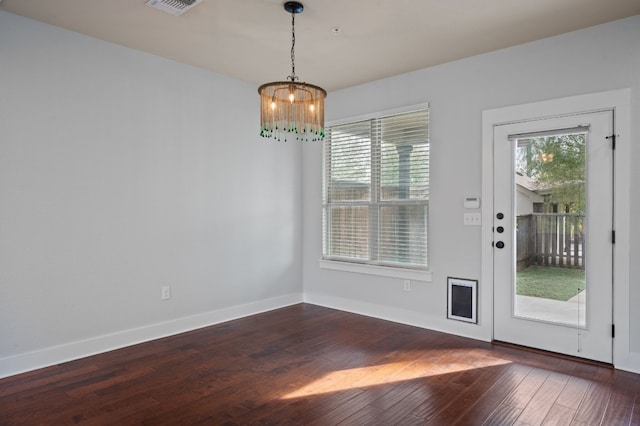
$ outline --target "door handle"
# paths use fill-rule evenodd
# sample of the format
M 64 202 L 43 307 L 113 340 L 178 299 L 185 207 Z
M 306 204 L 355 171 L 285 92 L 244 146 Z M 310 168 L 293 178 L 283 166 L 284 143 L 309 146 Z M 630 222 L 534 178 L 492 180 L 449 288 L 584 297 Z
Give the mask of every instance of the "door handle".
M 497 241 L 499 242 L 495 242 L 497 243 L 495 244 L 498 249 L 503 249 L 505 245 L 503 241 Z

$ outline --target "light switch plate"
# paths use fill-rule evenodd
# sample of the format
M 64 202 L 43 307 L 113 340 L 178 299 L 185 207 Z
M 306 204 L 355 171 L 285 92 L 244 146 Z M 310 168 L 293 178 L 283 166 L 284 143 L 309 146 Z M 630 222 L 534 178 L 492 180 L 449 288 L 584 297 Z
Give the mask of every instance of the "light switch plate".
M 474 213 L 464 213 L 464 225 L 467 226 L 480 226 L 481 224 L 481 213 L 476 212 Z

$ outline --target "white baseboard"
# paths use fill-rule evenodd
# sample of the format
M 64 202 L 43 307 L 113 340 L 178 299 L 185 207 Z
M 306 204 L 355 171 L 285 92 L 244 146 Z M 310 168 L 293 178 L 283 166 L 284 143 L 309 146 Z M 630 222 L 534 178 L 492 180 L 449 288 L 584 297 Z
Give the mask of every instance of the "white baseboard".
M 296 293 L 283 296 L 225 308 L 191 316 L 145 326 L 43 349 L 0 359 L 0 378 L 6 377 L 25 372 L 149 341 L 256 314 L 304 302 L 330 308 L 418 327 L 485 341 L 491 340 L 445 327 L 437 318 L 429 319 L 422 313 L 384 306 L 361 301 L 317 294 Z M 629 353 L 616 368 L 640 374 L 640 353 Z
M 145 342 L 228 321 L 303 302 L 302 293 L 295 293 L 283 296 L 220 309 L 191 316 L 131 329 L 47 348 L 41 350 L 0 358 L 0 378 L 38 369 L 136 344 Z
M 469 338 L 482 341 L 491 341 L 491 337 L 485 337 L 462 332 L 458 329 L 449 328 L 437 318 L 428 318 L 422 313 L 415 312 L 356 300 L 318 294 L 304 293 L 304 302 L 343 311 L 404 324 Z M 630 352 L 617 357 L 614 367 L 617 369 L 634 373 L 640 374 L 640 353 L 636 353 Z
M 640 374 L 640 353 L 630 352 L 619 357 L 613 357 L 617 358 L 615 364 L 615 368 L 633 373 Z
M 462 337 L 485 341 L 491 341 L 490 337 L 472 333 L 465 332 L 464 328 L 472 329 L 473 326 L 466 323 L 458 323 L 458 322 L 426 315 L 425 313 L 390 307 L 356 300 L 311 293 L 304 293 L 304 302 L 317 305 L 366 316 L 445 333 L 452 334 Z M 455 322 L 458 328 L 452 326 Z

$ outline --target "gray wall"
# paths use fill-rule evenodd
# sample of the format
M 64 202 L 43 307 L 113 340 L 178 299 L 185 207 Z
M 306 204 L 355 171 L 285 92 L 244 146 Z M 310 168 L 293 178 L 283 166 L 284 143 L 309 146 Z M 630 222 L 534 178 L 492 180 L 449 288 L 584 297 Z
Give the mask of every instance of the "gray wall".
M 479 326 L 445 320 L 446 276 L 481 278 L 480 228 L 462 226 L 462 198 L 481 193 L 482 110 L 617 88 L 632 88 L 632 143 L 640 132 L 640 16 L 331 93 L 327 102 L 328 121 L 430 101 L 432 122 L 432 178 L 430 256 L 433 282 L 414 282 L 412 292 L 404 292 L 401 279 L 319 269 L 321 245 L 321 144 L 276 144 L 259 140 L 257 94 L 252 85 L 9 14 L 0 11 L 0 376 L 292 303 L 305 300 L 483 339 L 491 338 L 489 307 L 481 305 Z M 640 227 L 632 220 L 640 215 L 640 195 L 632 187 L 631 208 L 630 353 L 640 360 L 640 281 Z M 171 284 L 174 296 L 167 302 L 160 301 L 160 287 Z M 640 146 L 636 142 L 631 149 L 633 165 L 640 161 Z M 632 167 L 630 184 L 640 182 L 640 171 Z
M 293 144 L 265 143 L 258 135 L 258 94 L 252 85 L 2 12 L 0 16 L 0 376 L 102 350 L 301 300 L 301 148 Z M 172 300 L 161 302 L 161 286 L 172 286 Z
M 491 283 L 480 283 L 479 325 L 446 320 L 446 276 L 480 279 L 482 267 L 480 227 L 463 226 L 463 199 L 468 196 L 480 196 L 482 185 L 482 112 L 489 109 L 621 88 L 632 88 L 631 142 L 632 165 L 640 163 L 640 51 L 640 15 L 631 18 L 378 81 L 328 94 L 327 120 L 337 120 L 429 101 L 431 109 L 431 167 L 430 234 L 429 245 L 432 282 L 416 283 L 411 292 L 404 292 L 402 279 L 321 269 L 318 262 L 321 257 L 321 145 L 304 146 L 304 291 L 306 300 L 317 303 L 482 339 L 489 340 L 492 332 Z M 619 336 L 629 340 L 635 369 L 640 370 L 640 310 L 636 309 L 640 301 L 640 226 L 634 219 L 639 216 L 640 194 L 633 185 L 640 182 L 640 169 L 631 167 L 632 194 L 617 194 L 621 197 L 631 197 L 631 252 L 627 254 L 631 260 L 629 336 Z

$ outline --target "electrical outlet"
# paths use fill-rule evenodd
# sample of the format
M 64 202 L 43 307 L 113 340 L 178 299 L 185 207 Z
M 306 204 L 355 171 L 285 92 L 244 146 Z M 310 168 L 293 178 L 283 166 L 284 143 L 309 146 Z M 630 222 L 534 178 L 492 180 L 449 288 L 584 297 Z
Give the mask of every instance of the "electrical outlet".
M 161 294 L 161 298 L 164 302 L 164 300 L 169 300 L 171 297 L 171 287 L 169 286 L 163 286 L 162 289 Z
M 409 280 L 404 280 L 404 290 L 407 291 L 411 291 L 411 281 Z

